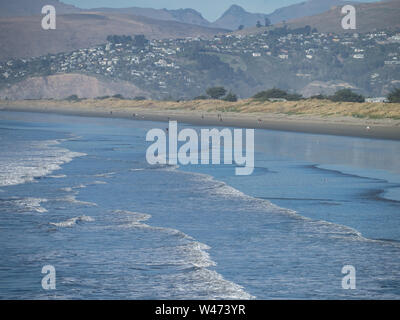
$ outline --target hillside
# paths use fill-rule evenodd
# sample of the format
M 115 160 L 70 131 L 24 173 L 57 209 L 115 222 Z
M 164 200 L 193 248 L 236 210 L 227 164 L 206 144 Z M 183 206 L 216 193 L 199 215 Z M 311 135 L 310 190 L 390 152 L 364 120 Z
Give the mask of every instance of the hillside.
M 2 0 L 0 3 L 0 17 L 12 17 L 27 16 L 40 15 L 43 6 L 48 5 L 52 5 L 55 7 L 58 14 L 78 13 L 82 10 L 74 6 L 65 4 L 58 0 L 14 0 L 10 1 L 6 0 Z
M 212 27 L 209 21 L 204 18 L 200 13 L 195 10 L 191 9 L 180 9 L 176 10 L 158 9 L 148 8 L 130 7 L 128 8 L 97 8 L 91 9 L 91 11 L 108 13 L 112 13 L 129 14 L 147 17 L 153 19 L 169 21 L 173 21 L 203 26 L 206 27 Z
M 88 47 L 105 42 L 108 35 L 126 35 L 143 34 L 150 39 L 196 37 L 207 37 L 212 36 L 225 30 L 204 27 L 172 21 L 165 21 L 152 19 L 145 17 L 126 14 L 89 12 L 85 13 L 57 15 L 57 29 L 48 31 L 42 30 L 39 16 L 0 18 L 0 43 L 5 44 L 0 49 L 0 61 L 11 58 L 18 58 L 39 56 L 53 53 L 66 52 Z
M 267 15 L 273 24 L 280 22 L 316 15 L 330 10 L 332 7 L 343 6 L 354 2 L 339 0 L 308 0 L 303 2 L 285 7 L 280 8 L 276 10 L 271 14 Z
M 355 5 L 357 12 L 357 32 L 367 32 L 375 30 L 388 29 L 395 29 L 400 27 L 400 0 L 388 1 L 358 4 Z M 297 19 L 287 22 L 288 27 L 295 28 L 302 26 L 309 25 L 313 28 L 317 28 L 321 32 L 328 32 L 343 33 L 349 31 L 341 29 L 341 21 L 343 16 L 341 13 L 341 7 L 336 7 L 324 13 L 310 17 Z
M 78 73 L 115 80 L 128 81 L 147 93 L 152 99 L 190 99 L 203 94 L 208 87 L 222 85 L 242 98 L 250 97 L 260 91 L 275 87 L 310 96 L 320 94 L 333 94 L 337 89 L 348 88 L 363 94 L 367 97 L 380 97 L 385 96 L 400 84 L 399 73 L 400 62 L 399 45 L 399 31 L 384 31 L 360 34 L 357 38 L 350 34 L 336 35 L 321 33 L 312 33 L 308 27 L 295 30 L 281 29 L 273 29 L 268 33 L 246 36 L 221 35 L 210 39 L 195 39 L 191 38 L 152 40 L 148 42 L 133 38 L 111 37 L 107 43 L 74 51 L 28 59 L 8 61 L 0 64 L 0 88 L 8 87 L 29 78 L 61 74 Z
M 125 81 L 115 81 L 108 79 L 100 79 L 90 76 L 78 74 L 65 74 L 61 75 L 56 75 L 40 77 L 35 77 L 29 78 L 17 84 L 4 88 L 0 90 L 0 99 L 10 98 L 23 100 L 24 99 L 63 99 L 72 95 L 76 95 L 82 97 L 94 98 L 104 96 L 112 96 L 117 94 L 121 94 L 125 97 L 133 98 L 136 96 L 145 95 L 146 93 L 139 89 L 134 85 Z

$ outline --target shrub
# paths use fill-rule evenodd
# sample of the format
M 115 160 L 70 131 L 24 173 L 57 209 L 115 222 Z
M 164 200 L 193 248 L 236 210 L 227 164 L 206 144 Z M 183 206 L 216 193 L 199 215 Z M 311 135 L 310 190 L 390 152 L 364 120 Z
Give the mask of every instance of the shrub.
M 232 102 L 236 102 L 238 100 L 237 95 L 231 92 L 230 92 L 222 99 L 225 101 Z
M 66 98 L 67 101 L 78 101 L 80 100 L 78 96 L 74 94 L 75 95 L 71 95 Z
M 304 98 L 303 97 L 301 94 L 296 94 L 296 93 L 294 94 L 287 94 L 286 99 L 286 100 L 291 101 L 298 101 Z
M 365 102 L 365 98 L 363 96 L 353 92 L 352 90 L 348 89 L 344 89 L 337 91 L 334 95 L 329 97 L 330 100 L 336 102 L 358 102 L 360 103 Z
M 266 101 L 270 99 L 285 99 L 289 101 L 295 101 L 299 100 L 303 98 L 302 95 L 298 94 L 290 94 L 283 90 L 275 88 L 264 91 L 262 91 L 253 96 L 254 99 L 261 101 Z
M 315 95 L 310 97 L 310 99 L 313 99 L 324 100 L 328 99 L 328 97 L 324 95 L 320 94 L 319 95 Z
M 272 98 L 285 99 L 287 95 L 287 92 L 284 91 L 279 89 L 278 89 L 275 88 L 264 91 L 262 91 L 253 96 L 254 99 L 258 100 L 265 101 Z
M 210 87 L 212 88 L 208 88 L 206 92 L 208 96 L 209 96 L 213 99 L 219 99 L 223 97 L 226 93 L 226 89 L 223 87 Z
M 209 97 L 205 95 L 201 95 L 196 97 L 192 100 L 207 100 L 208 98 Z
M 400 103 L 400 88 L 396 88 L 398 89 L 395 89 L 389 94 L 387 98 L 390 103 Z
M 146 97 L 142 96 L 137 96 L 132 100 L 141 101 L 146 100 Z

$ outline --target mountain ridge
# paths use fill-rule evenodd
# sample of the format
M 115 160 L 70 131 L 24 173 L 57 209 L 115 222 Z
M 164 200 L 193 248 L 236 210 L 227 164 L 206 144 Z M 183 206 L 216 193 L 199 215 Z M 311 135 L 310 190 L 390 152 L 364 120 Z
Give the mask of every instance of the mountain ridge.
M 45 5 L 55 5 L 58 14 L 65 14 L 91 12 L 129 14 L 165 21 L 173 21 L 196 25 L 204 27 L 237 30 L 240 25 L 246 28 L 255 26 L 259 22 L 264 25 L 266 17 L 273 24 L 285 21 L 316 15 L 328 11 L 334 6 L 357 3 L 353 1 L 339 0 L 309 0 L 277 9 L 271 13 L 252 13 L 247 11 L 242 7 L 236 4 L 231 5 L 217 20 L 211 22 L 204 18 L 200 12 L 190 8 L 172 10 L 168 9 L 160 9 L 136 7 L 119 8 L 103 7 L 88 9 L 78 8 L 74 6 L 66 4 L 59 0 L 13 0 L 0 3 L 0 17 L 9 17 L 41 15 L 41 8 Z
M 147 17 L 153 19 L 168 21 L 174 21 L 191 24 L 198 25 L 206 27 L 212 27 L 212 24 L 207 20 L 197 11 L 189 8 L 183 9 L 172 10 L 164 9 L 142 8 L 138 7 L 118 8 L 106 8 L 103 7 L 99 8 L 95 8 L 88 10 L 90 11 L 110 13 L 118 13 L 138 15 Z
M 259 13 L 252 13 L 248 12 L 240 6 L 236 5 L 232 5 L 229 9 L 225 11 L 219 19 L 212 23 L 213 26 L 232 30 L 236 30 L 240 26 L 248 27 L 255 26 L 259 20 L 260 24 L 264 24 L 265 19 L 269 17 L 267 14 Z

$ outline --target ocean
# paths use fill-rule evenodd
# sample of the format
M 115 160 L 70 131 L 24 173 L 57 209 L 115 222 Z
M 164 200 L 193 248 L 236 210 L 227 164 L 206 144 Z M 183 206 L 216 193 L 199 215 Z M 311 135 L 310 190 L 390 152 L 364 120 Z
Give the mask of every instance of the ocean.
M 67 116 L 47 114 L 0 112 L 0 299 L 400 299 L 400 141 L 394 141 L 262 130 L 255 130 L 255 170 L 251 176 L 235 176 L 234 165 L 206 165 L 176 166 L 147 164 L 145 154 L 149 143 L 145 141 L 146 132 L 154 127 L 163 129 L 168 125 L 160 122 Z M 56 274 L 56 290 L 42 289 L 42 268 L 47 265 L 55 266 Z M 347 290 L 342 287 L 344 265 L 354 266 L 356 273 L 356 288 Z M 178 124 L 182 129 L 190 125 Z

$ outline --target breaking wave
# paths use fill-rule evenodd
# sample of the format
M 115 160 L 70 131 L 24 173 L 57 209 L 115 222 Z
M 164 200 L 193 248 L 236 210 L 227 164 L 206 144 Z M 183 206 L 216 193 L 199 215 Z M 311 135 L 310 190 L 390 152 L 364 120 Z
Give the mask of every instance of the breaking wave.
M 255 297 L 244 291 L 243 287 L 223 278 L 223 276 L 215 271 L 208 269 L 216 266 L 216 264 L 211 258 L 208 252 L 211 248 L 205 244 L 197 241 L 188 235 L 176 229 L 152 226 L 143 222 L 148 221 L 152 216 L 148 214 L 115 209 L 114 214 L 122 215 L 126 218 L 125 222 L 119 226 L 121 228 L 144 229 L 162 234 L 169 238 L 176 239 L 172 242 L 160 247 L 151 248 L 150 256 L 146 262 L 147 268 L 159 268 L 170 266 L 179 271 L 178 273 L 168 274 L 163 275 L 167 283 L 172 283 L 175 285 L 168 289 L 172 296 L 179 298 L 187 298 L 190 293 L 196 292 L 197 297 L 203 297 L 209 299 L 254 299 Z
M 81 217 L 76 217 L 69 219 L 68 220 L 56 223 L 51 222 L 50 225 L 53 225 L 57 227 L 72 227 L 76 225 L 77 223 L 82 222 L 91 222 L 95 221 L 92 217 L 88 216 L 79 216 Z
M 5 153 L 2 150 L 2 156 L 0 159 L 0 186 L 7 186 L 21 184 L 34 181 L 36 179 L 48 175 L 54 171 L 61 169 L 60 165 L 70 162 L 76 157 L 86 156 L 84 153 L 73 152 L 69 150 L 58 146 L 61 143 L 57 140 L 48 140 L 46 141 L 31 141 L 28 143 L 20 143 L 15 146 L 10 146 Z

